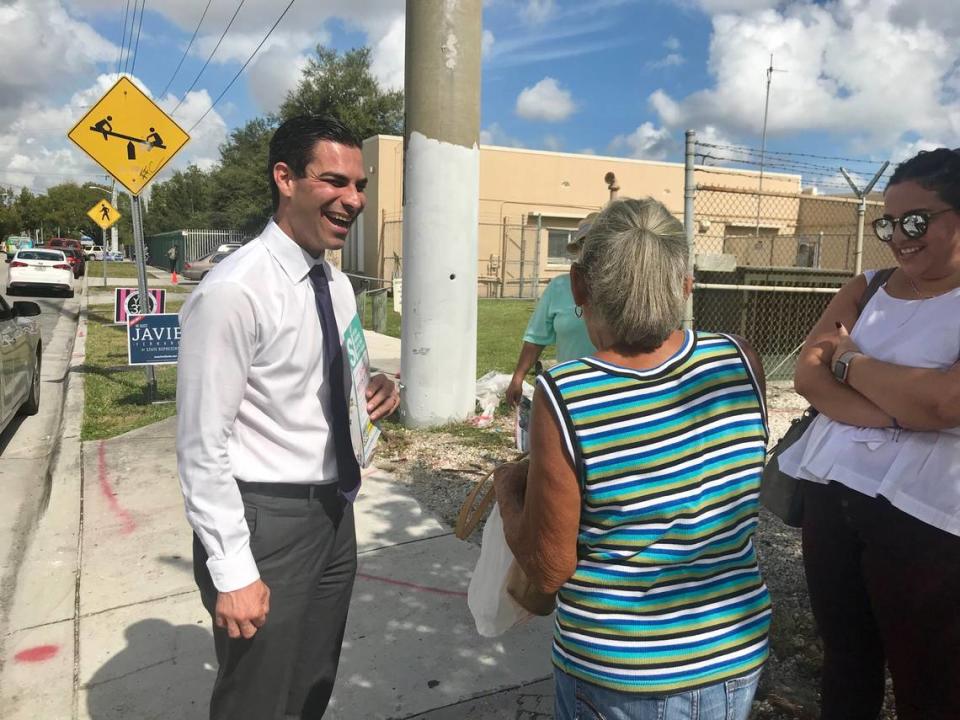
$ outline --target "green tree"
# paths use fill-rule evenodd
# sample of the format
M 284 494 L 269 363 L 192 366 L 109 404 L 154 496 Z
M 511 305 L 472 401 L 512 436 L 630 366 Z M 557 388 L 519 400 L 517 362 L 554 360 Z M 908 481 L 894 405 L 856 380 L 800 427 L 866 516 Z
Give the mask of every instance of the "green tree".
M 210 216 L 212 181 L 211 176 L 192 164 L 185 171 L 176 171 L 170 179 L 156 185 L 152 190 L 147 212 L 144 219 L 145 231 L 147 235 L 182 229 L 197 228 L 206 228 L 210 226 Z
M 272 212 L 271 195 L 267 173 L 269 142 L 275 127 L 275 120 L 266 118 L 256 118 L 232 132 L 229 138 L 220 148 L 221 162 L 210 177 L 210 207 L 209 218 L 213 227 L 240 230 L 249 233 L 258 233 L 266 223 Z
M 366 47 L 349 50 L 342 55 L 322 46 L 316 46 L 316 57 L 309 59 L 298 88 L 289 94 L 279 110 L 280 119 L 286 119 L 296 115 L 328 113 L 338 117 L 362 139 L 378 134 L 402 135 L 403 131 L 403 91 L 384 91 L 370 72 L 370 49 Z

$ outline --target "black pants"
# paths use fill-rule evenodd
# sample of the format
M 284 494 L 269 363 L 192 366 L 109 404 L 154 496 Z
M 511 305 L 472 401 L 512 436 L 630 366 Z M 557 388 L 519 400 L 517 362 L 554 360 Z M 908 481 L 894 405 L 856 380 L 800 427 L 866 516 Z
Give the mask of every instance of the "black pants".
M 280 497 L 251 489 L 258 486 L 240 485 L 251 535 L 251 547 L 261 578 L 271 591 L 268 619 L 251 640 L 229 638 L 224 629 L 212 627 L 219 669 L 211 697 L 210 720 L 278 720 L 289 717 L 316 720 L 322 717 L 332 694 L 357 564 L 353 506 L 338 495 L 335 485 L 318 488 L 315 497 Z M 213 618 L 217 595 L 206 566 L 207 554 L 196 536 L 194 540 L 194 573 L 205 607 Z
M 837 483 L 826 485 L 806 483 L 804 494 L 803 554 L 812 608 L 824 645 L 821 720 L 876 720 L 884 699 L 884 666 L 888 666 L 894 683 L 898 720 L 957 720 L 960 716 L 960 538 L 931 526 L 898 509 L 882 498 L 871 498 Z

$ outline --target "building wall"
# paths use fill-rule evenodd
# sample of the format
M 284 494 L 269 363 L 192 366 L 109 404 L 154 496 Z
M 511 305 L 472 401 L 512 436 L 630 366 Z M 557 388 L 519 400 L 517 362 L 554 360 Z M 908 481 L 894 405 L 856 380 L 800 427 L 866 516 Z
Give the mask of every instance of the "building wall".
M 572 231 L 584 216 L 599 209 L 609 200 L 609 191 L 603 177 L 609 172 L 615 173 L 622 197 L 656 197 L 681 220 L 683 216 L 684 164 L 485 146 L 481 146 L 478 251 L 478 292 L 482 295 L 529 295 L 532 282 L 538 278 L 537 290 L 542 289 L 551 278 L 568 270 L 568 262 L 551 261 L 548 250 L 551 231 Z M 396 269 L 395 255 L 402 263 L 403 139 L 395 136 L 373 136 L 363 143 L 363 153 L 368 177 L 367 206 L 363 215 L 364 251 L 364 274 L 389 279 Z M 712 186 L 756 192 L 760 177 L 753 171 L 726 170 L 697 179 L 698 183 L 708 179 Z M 698 253 L 722 253 L 726 222 L 714 222 L 703 225 L 697 235 Z M 792 236 L 797 220 L 797 202 L 777 205 L 767 224 Z M 799 194 L 800 176 L 768 173 L 764 177 L 763 191 Z M 731 223 L 745 223 L 753 211 L 738 211 L 735 203 L 728 213 Z M 739 195 L 724 192 L 719 203 L 747 202 Z M 559 233 L 555 233 L 555 246 L 559 246 Z

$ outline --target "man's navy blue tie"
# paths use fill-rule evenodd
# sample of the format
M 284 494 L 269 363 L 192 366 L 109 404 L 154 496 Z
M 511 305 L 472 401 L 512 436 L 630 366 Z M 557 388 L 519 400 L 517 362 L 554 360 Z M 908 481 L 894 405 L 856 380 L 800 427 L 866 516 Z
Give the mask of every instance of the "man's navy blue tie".
M 309 275 L 313 287 L 323 338 L 324 377 L 330 388 L 330 402 L 332 414 L 330 425 L 334 440 L 338 472 L 338 483 L 341 494 L 350 502 L 354 501 L 360 489 L 360 470 L 352 447 L 347 400 L 345 393 L 343 355 L 339 331 L 333 308 L 329 285 L 323 263 L 318 263 L 310 270 Z M 358 398 L 363 403 L 365 398 Z

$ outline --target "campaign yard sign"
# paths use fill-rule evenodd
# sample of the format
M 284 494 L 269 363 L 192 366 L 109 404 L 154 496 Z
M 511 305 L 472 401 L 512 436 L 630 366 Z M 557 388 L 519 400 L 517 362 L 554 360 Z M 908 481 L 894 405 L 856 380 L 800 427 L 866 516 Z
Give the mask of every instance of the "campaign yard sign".
M 133 315 L 128 318 L 128 364 L 137 365 L 177 364 L 180 336 L 181 332 L 178 313 L 166 313 L 165 314 Z
M 115 291 L 114 306 L 114 324 L 126 325 L 129 317 L 140 314 L 145 310 L 152 314 L 165 313 L 165 289 L 147 289 L 149 301 L 148 308 L 140 308 L 139 290 L 135 288 L 117 287 Z

